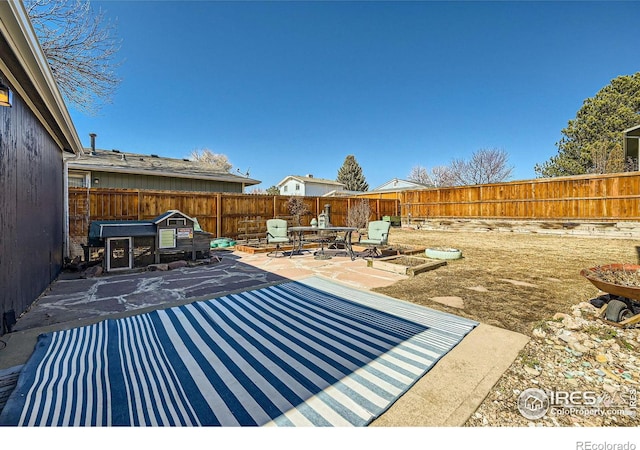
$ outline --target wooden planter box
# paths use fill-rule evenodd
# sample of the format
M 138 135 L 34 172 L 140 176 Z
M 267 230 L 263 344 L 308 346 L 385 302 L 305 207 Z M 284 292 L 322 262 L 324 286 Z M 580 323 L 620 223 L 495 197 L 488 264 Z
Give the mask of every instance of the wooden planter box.
M 251 254 L 261 253 L 265 253 L 275 251 L 276 246 L 266 244 L 237 244 L 233 247 L 235 250 Z M 289 244 L 280 246 L 279 251 L 283 251 L 287 252 L 292 250 L 293 246 Z M 305 249 L 318 247 L 318 244 L 304 244 L 303 247 Z
M 377 269 L 400 274 L 407 275 L 412 277 L 421 273 L 432 270 L 447 264 L 446 261 L 435 261 L 417 257 L 404 255 L 396 255 L 366 261 L 368 266 Z

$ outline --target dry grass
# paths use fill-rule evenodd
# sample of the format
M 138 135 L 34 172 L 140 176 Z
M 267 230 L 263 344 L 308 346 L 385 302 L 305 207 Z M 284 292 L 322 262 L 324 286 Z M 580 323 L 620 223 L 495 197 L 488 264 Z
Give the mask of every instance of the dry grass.
M 637 240 L 519 233 L 481 232 L 451 232 L 399 229 L 393 228 L 390 234 L 390 243 L 431 247 L 450 247 L 460 249 L 463 255 L 462 259 L 451 261 L 445 266 L 376 290 L 384 294 L 529 335 L 539 321 L 550 318 L 557 312 L 570 312 L 570 307 L 582 301 L 589 301 L 602 293 L 580 274 L 580 269 L 615 263 L 638 264 L 640 244 Z M 430 299 L 441 296 L 458 296 L 464 300 L 464 309 L 451 308 Z

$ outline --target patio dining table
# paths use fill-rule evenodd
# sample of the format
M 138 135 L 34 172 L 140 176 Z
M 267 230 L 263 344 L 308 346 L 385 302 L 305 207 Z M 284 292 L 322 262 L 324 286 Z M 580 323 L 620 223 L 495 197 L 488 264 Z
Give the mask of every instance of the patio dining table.
M 354 227 L 326 226 L 328 227 L 308 226 L 294 226 L 287 229 L 293 236 L 294 245 L 290 257 L 294 253 L 300 253 L 303 247 L 306 242 L 313 242 L 320 243 L 321 249 L 316 253 L 317 257 L 324 259 L 331 258 L 325 252 L 325 244 L 328 245 L 339 243 L 344 245 L 346 252 L 353 261 L 356 257 L 352 247 L 351 237 L 353 232 L 358 229 Z M 337 238 L 341 232 L 343 238 L 339 240 Z M 313 237 L 308 237 L 311 232 Z

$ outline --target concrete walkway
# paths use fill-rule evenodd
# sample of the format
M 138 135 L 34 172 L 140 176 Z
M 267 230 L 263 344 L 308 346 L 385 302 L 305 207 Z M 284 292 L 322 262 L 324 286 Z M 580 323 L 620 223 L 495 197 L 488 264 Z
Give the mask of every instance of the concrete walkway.
M 297 280 L 311 276 L 321 276 L 363 290 L 392 284 L 407 276 L 368 267 L 366 260 L 337 256 L 327 260 L 317 260 L 307 253 L 292 257 L 269 258 L 265 255 L 227 251 L 222 253 L 221 261 L 212 264 L 163 272 L 145 272 L 103 276 L 91 279 L 81 279 L 72 274 L 63 274 L 17 323 L 12 333 L 2 336 L 6 346 L 0 349 L 0 370 L 26 363 L 31 354 L 38 336 L 42 333 L 87 325 L 109 318 L 117 318 L 216 297 L 228 293 L 253 289 L 290 280 Z M 513 362 L 528 340 L 526 336 L 487 325 L 481 324 L 439 362 L 385 413 L 372 424 L 376 426 L 459 426 L 465 423 L 504 372 Z

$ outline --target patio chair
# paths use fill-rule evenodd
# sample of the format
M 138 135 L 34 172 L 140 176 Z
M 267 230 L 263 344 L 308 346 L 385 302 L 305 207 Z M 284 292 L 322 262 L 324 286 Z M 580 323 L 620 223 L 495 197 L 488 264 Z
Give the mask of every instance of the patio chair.
M 280 249 L 282 244 L 287 244 L 291 242 L 288 233 L 288 224 L 286 220 L 282 219 L 270 219 L 266 221 L 267 228 L 267 232 L 266 236 L 268 244 L 275 244 L 276 246 L 274 251 L 267 253 L 267 256 L 278 257 L 278 251 L 280 251 L 284 257 L 284 252 Z
M 367 232 L 367 237 L 365 238 L 360 237 L 358 243 L 367 247 L 362 256 L 365 258 L 369 257 L 373 258 L 382 255 L 380 248 L 388 244 L 388 238 L 391 222 L 383 221 L 372 221 L 368 223 Z

